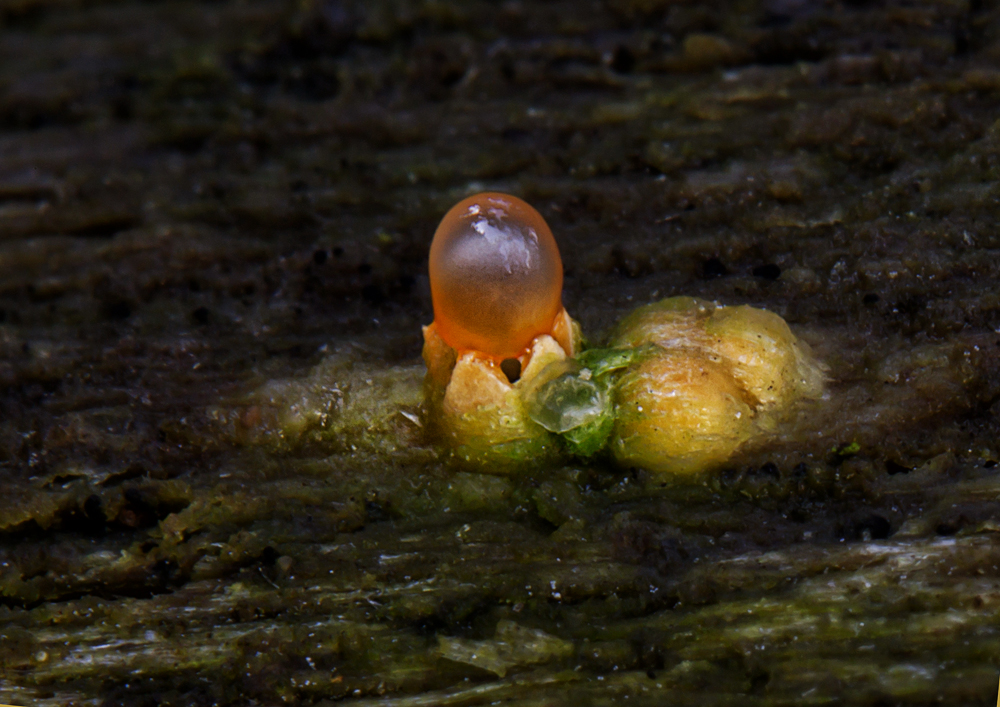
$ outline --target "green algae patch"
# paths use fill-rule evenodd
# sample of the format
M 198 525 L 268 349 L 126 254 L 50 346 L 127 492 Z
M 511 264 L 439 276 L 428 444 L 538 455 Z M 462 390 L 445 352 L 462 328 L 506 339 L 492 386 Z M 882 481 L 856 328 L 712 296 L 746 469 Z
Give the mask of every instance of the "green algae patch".
M 498 623 L 493 640 L 478 641 L 444 637 L 439 638 L 438 652 L 445 659 L 477 667 L 503 677 L 513 669 L 572 657 L 574 650 L 573 643 L 553 636 L 541 630 L 522 626 L 512 621 L 506 620 Z
M 592 456 L 604 447 L 613 423 L 609 381 L 602 370 L 600 375 L 583 366 L 578 360 L 550 363 L 523 393 L 527 414 L 532 420 L 550 432 L 558 435 L 569 453 L 584 457 Z
M 390 454 L 420 442 L 422 431 L 422 369 L 414 366 L 397 367 L 369 366 L 341 354 L 326 357 L 301 377 L 269 380 L 229 408 L 217 408 L 211 412 L 219 425 L 219 432 L 243 443 L 289 449 L 317 443 L 335 451 L 379 451 Z
M 517 472 L 527 467 L 550 464 L 559 457 L 561 450 L 555 439 L 539 431 L 533 438 L 503 442 L 491 442 L 486 437 L 480 445 L 475 443 L 460 445 L 451 449 L 451 458 L 455 460 L 460 467 L 484 473 L 497 473 L 504 474 Z

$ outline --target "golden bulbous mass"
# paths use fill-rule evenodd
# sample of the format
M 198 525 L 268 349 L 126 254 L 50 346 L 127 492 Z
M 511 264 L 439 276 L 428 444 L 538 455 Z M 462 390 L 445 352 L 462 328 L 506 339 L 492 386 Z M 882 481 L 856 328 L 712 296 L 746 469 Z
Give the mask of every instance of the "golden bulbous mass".
M 438 227 L 430 249 L 430 281 L 435 319 L 424 328 L 425 396 L 430 434 L 449 444 L 458 462 L 489 473 L 509 473 L 521 464 L 554 459 L 565 453 L 589 457 L 605 449 L 620 465 L 644 467 L 654 479 L 698 475 L 726 464 L 738 451 L 761 443 L 783 422 L 794 418 L 801 402 L 823 396 L 824 369 L 779 315 L 747 306 L 726 306 L 690 297 L 673 297 L 638 308 L 622 321 L 606 348 L 581 351 L 582 333 L 561 304 L 562 262 L 551 231 L 536 210 L 520 199 L 500 193 L 482 193 L 464 199 L 450 209 Z
M 435 327 L 442 339 L 457 352 L 475 351 L 497 360 L 522 356 L 536 337 L 551 332 L 556 318 L 562 311 L 561 293 L 563 280 L 562 264 L 558 249 L 549 227 L 537 211 L 521 199 L 497 192 L 485 192 L 465 198 L 449 210 L 436 230 L 430 250 L 429 269 Z

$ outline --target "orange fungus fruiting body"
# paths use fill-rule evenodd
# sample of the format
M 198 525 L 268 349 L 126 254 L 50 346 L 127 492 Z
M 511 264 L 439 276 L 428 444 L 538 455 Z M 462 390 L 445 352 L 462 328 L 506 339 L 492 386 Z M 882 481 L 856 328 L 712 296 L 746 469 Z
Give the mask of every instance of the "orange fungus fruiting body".
M 563 279 L 562 263 L 556 243 L 548 226 L 540 214 L 524 201 L 506 194 L 487 192 L 465 198 L 449 210 L 436 230 L 430 250 L 429 271 L 436 329 L 446 343 L 459 352 L 476 351 L 498 360 L 521 356 L 537 336 L 551 332 L 555 318 L 562 310 L 561 294 Z

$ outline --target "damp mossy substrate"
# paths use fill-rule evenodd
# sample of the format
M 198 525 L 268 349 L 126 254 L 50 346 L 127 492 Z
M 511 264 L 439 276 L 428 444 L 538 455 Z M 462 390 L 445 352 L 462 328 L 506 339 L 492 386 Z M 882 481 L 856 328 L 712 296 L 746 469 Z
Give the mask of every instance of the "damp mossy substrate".
M 636 0 L 518 2 L 277 0 L 7 0 L 0 9 L 0 702 L 24 705 L 376 704 L 381 705 L 992 705 L 1000 669 L 1000 293 L 1000 16 L 994 2 L 679 2 Z M 420 325 L 431 320 L 425 257 L 437 220 L 460 197 L 482 189 L 515 193 L 541 210 L 563 250 L 566 306 L 596 345 L 631 308 L 676 294 L 765 308 L 782 315 L 829 369 L 828 396 L 800 410 L 720 471 L 678 484 L 602 460 L 545 459 L 513 469 L 463 470 L 424 435 Z

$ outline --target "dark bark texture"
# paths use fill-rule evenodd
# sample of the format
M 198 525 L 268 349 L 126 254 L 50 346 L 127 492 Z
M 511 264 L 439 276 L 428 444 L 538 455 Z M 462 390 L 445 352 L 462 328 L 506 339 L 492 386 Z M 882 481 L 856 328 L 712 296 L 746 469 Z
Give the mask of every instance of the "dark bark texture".
M 0 0 L 0 702 L 24 705 L 691 705 L 993 705 L 1000 662 L 1000 230 L 1000 9 L 990 0 L 706 0 L 214 0 Z M 438 219 L 459 199 L 479 189 L 513 192 L 546 217 L 564 254 L 566 306 L 595 344 L 634 306 L 677 294 L 777 311 L 829 366 L 828 397 L 775 432 L 770 443 L 696 483 L 664 484 L 606 461 L 529 466 L 506 476 L 461 468 L 423 434 L 419 325 L 431 322 L 426 253 Z

